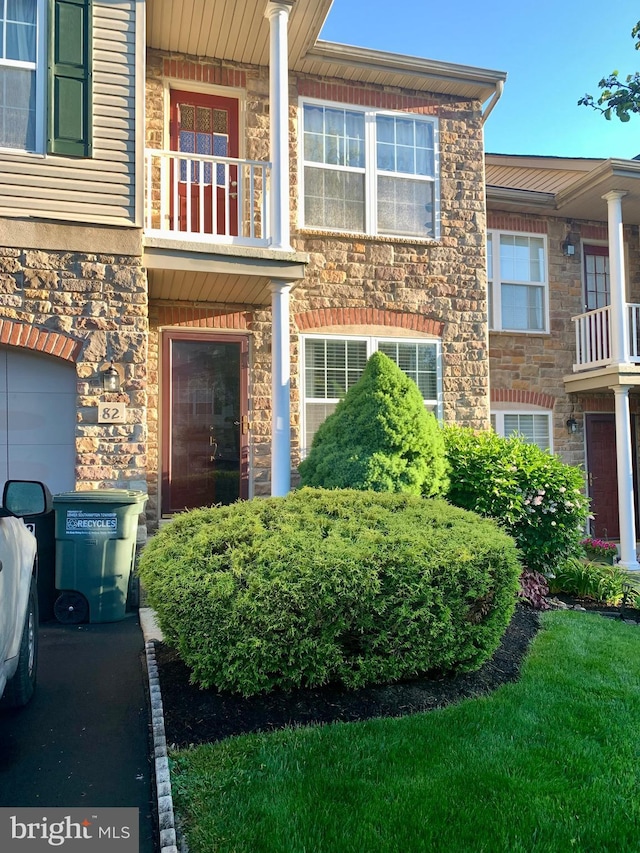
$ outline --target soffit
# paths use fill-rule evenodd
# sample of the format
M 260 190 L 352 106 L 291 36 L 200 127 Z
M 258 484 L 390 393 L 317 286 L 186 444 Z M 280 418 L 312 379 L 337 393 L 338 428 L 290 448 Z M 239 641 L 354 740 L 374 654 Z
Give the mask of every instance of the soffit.
M 267 277 L 209 273 L 205 272 L 191 272 L 183 270 L 162 270 L 154 269 L 148 271 L 149 291 L 149 298 L 153 300 L 163 300 L 187 302 L 211 302 L 244 305 L 268 305 L 271 299 L 270 286 L 270 279 Z
M 289 62 L 292 71 L 328 78 L 347 80 L 355 83 L 385 85 L 484 101 L 494 93 L 498 84 L 507 78 L 504 73 L 338 44 L 318 40 L 318 36 L 331 7 L 333 0 L 294 0 L 288 26 Z M 268 0 L 147 0 L 147 43 L 149 47 L 165 51 L 268 67 L 270 46 L 269 23 L 264 15 Z
M 268 0 L 147 0 L 147 45 L 152 48 L 201 57 L 205 56 L 234 62 L 265 66 L 269 65 L 269 22 L 264 16 Z M 292 60 L 305 52 L 316 40 L 332 4 L 332 0 L 294 0 L 289 22 L 289 38 L 290 56 Z
M 607 202 L 602 196 L 616 190 L 625 194 L 622 200 L 623 220 L 625 224 L 640 225 L 640 162 L 633 160 L 572 160 L 564 158 L 517 158 L 509 156 L 487 155 L 485 164 L 488 207 L 542 214 L 551 213 L 569 219 L 607 222 L 608 217 Z

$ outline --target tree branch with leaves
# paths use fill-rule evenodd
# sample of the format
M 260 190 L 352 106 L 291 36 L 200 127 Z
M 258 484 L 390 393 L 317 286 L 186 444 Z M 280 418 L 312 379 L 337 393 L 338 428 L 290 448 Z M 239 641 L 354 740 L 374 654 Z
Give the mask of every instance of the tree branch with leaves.
M 600 80 L 598 86 L 602 91 L 598 98 L 588 93 L 578 100 L 578 104 L 590 107 L 602 113 L 608 121 L 614 116 L 623 122 L 629 122 L 632 113 L 640 113 L 640 72 L 636 72 L 627 76 L 624 81 L 620 79 L 618 71 L 613 71 L 609 76 Z M 640 20 L 631 31 L 632 38 L 636 39 L 635 49 L 640 51 Z

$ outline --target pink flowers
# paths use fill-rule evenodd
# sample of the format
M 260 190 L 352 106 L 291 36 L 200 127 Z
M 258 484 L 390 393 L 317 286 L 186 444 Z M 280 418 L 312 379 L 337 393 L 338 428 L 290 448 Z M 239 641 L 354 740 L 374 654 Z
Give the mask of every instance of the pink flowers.
M 617 553 L 617 547 L 614 543 L 601 539 L 587 537 L 581 541 L 582 546 L 589 552 L 602 556 L 607 557 L 615 556 Z

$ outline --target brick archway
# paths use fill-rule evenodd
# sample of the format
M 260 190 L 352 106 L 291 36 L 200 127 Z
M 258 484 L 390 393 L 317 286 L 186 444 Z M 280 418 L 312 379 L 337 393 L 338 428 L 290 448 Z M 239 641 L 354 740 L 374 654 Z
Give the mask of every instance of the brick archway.
M 296 314 L 294 319 L 299 331 L 337 326 L 387 326 L 393 328 L 398 328 L 441 337 L 445 324 L 420 315 L 380 309 L 368 308 L 322 308 Z
M 497 403 L 502 402 L 526 404 L 552 410 L 554 408 L 555 398 L 548 394 L 526 390 L 504 389 L 491 389 L 491 403 Z
M 20 347 L 56 357 L 74 363 L 78 360 L 82 347 L 82 342 L 61 333 L 40 329 L 33 325 L 8 319 L 0 319 L 0 344 Z

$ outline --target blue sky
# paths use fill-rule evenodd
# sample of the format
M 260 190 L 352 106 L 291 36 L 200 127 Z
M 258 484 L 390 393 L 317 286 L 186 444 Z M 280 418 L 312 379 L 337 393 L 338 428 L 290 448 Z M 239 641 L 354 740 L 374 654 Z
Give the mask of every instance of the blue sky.
M 577 106 L 577 99 L 587 92 L 598 94 L 597 82 L 615 69 L 623 76 L 640 69 L 640 51 L 636 51 L 629 31 L 640 18 L 640 2 L 628 0 L 598 4 L 592 0 L 538 0 L 534 3 L 518 4 L 510 0 L 435 2 L 431 0 L 335 0 L 321 39 L 508 72 L 504 94 L 485 125 L 485 145 L 487 152 L 585 157 L 632 157 L 640 153 L 640 114 L 624 125 L 616 119 L 608 122 L 593 110 Z

